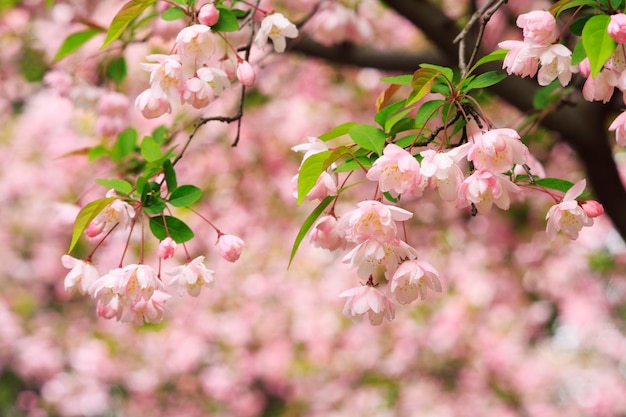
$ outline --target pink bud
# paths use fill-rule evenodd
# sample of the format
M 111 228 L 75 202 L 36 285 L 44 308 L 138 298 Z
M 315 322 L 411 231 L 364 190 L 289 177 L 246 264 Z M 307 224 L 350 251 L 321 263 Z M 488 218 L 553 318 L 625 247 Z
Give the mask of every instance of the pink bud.
M 589 200 L 581 203 L 581 207 L 588 217 L 593 218 L 600 216 L 604 213 L 604 209 L 602 205 L 598 202 L 594 200 Z
M 237 68 L 237 77 L 240 82 L 245 86 L 251 86 L 254 84 L 256 76 L 254 71 L 252 67 L 249 62 L 244 60 L 245 61 L 240 62 Z
M 103 231 L 105 224 L 101 222 L 97 223 L 91 222 L 85 230 L 85 233 L 88 237 L 93 238 L 101 234 Z
M 588 58 L 584 58 L 578 65 L 579 65 L 579 70 L 582 76 L 586 78 L 588 78 L 589 77 L 591 72 L 590 67 L 590 63 Z
M 163 241 L 160 242 L 158 250 L 158 256 L 162 259 L 168 259 L 173 257 L 175 251 L 177 246 L 176 242 L 170 237 L 166 237 Z
M 626 43 L 626 14 L 619 13 L 610 16 L 610 22 L 607 28 L 608 34 L 618 43 Z
M 223 258 L 230 262 L 234 262 L 239 259 L 244 246 L 245 246 L 243 240 L 236 236 L 232 235 L 221 235 L 219 238 L 217 243 L 220 254 Z
M 198 18 L 199 22 L 205 25 L 210 26 L 214 25 L 218 22 L 220 14 L 219 11 L 214 4 L 210 3 L 211 4 L 206 4 L 202 6 L 198 14 Z

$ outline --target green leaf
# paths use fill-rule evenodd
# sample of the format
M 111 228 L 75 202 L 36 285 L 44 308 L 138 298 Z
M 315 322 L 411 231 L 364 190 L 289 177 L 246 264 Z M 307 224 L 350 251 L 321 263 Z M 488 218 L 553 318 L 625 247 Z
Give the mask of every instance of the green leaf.
M 74 52 L 86 43 L 96 35 L 103 32 L 99 29 L 94 28 L 90 28 L 83 31 L 76 32 L 70 35 L 66 38 L 57 52 L 53 60 L 58 61 Z
M 147 8 L 156 2 L 156 0 L 130 0 L 120 9 L 112 21 L 101 49 L 103 49 L 111 43 L 120 37 L 131 21 L 139 16 Z
M 219 19 L 217 23 L 211 27 L 212 31 L 221 32 L 231 32 L 239 30 L 239 24 L 237 18 L 228 8 L 222 7 L 216 7 L 220 13 Z
M 403 108 L 405 102 L 401 101 L 389 105 L 383 108 L 375 115 L 374 120 L 382 127 L 384 127 L 386 120 L 393 114 L 397 112 Z M 410 108 L 407 112 L 411 111 Z
M 595 6 L 597 2 L 594 0 L 560 0 L 553 5 L 549 10 L 556 18 L 562 12 L 568 9 L 574 8 L 582 5 Z
M 144 204 L 143 209 L 146 213 L 154 215 L 163 213 L 167 206 L 163 199 L 157 196 L 155 196 L 149 200 L 148 204 Z
M 419 68 L 413 75 L 411 85 L 414 91 L 411 98 L 407 101 L 406 106 L 409 106 L 417 102 L 431 92 L 431 89 L 435 80 L 442 72 L 429 68 Z
M 157 144 L 162 145 L 164 144 L 168 137 L 169 132 L 167 128 L 163 125 L 159 126 L 153 130 L 152 135 L 153 138 Z
M 569 28 L 571 32 L 577 36 L 581 36 L 582 34 L 583 29 L 587 22 L 593 15 L 587 15 L 577 20 L 571 24 Z
M 181 220 L 172 216 L 155 216 L 150 218 L 149 223 L 151 231 L 156 238 L 163 241 L 168 235 L 177 243 L 183 243 L 191 240 L 194 236 L 194 234 L 190 228 Z
M 583 29 L 582 36 L 582 42 L 587 56 L 589 60 L 591 72 L 591 76 L 595 78 L 614 51 L 616 47 L 616 42 L 608 33 L 607 28 L 610 21 L 610 16 L 606 15 L 595 15 L 587 22 Z
M 547 188 L 563 192 L 567 192 L 574 184 L 569 181 L 556 178 L 543 178 L 535 180 L 535 184 Z
M 444 100 L 434 100 L 423 103 L 418 110 L 415 117 L 415 122 L 417 126 L 425 124 L 438 114 L 440 107 L 444 104 Z
M 108 78 L 113 81 L 117 84 L 120 84 L 126 76 L 127 70 L 126 61 L 124 57 L 118 57 L 110 61 L 108 65 L 106 70 Z
M 176 173 L 173 166 L 172 162 L 168 159 L 166 159 L 163 164 L 163 169 L 166 182 L 167 186 L 169 192 L 173 192 L 177 187 L 177 182 Z
M 423 63 L 424 64 L 420 64 L 420 67 L 434 70 L 440 72 L 448 81 L 452 81 L 454 77 L 454 73 L 452 69 L 450 68 L 436 65 Z
M 323 134 L 319 136 L 319 139 L 323 141 L 328 141 L 337 137 L 347 134 L 352 127 L 357 124 L 354 122 L 348 122 L 338 126 Z
M 128 182 L 124 180 L 120 179 L 96 179 L 96 182 L 104 187 L 109 189 L 113 189 L 121 194 L 128 194 L 132 192 L 133 186 Z
M 176 207 L 188 207 L 199 201 L 202 196 L 202 190 L 195 186 L 191 185 L 183 185 L 173 190 L 171 195 L 169 199 L 170 204 Z
M 475 78 L 471 80 L 465 88 L 463 88 L 463 91 L 467 92 L 473 89 L 479 89 L 488 87 L 494 85 L 498 83 L 508 76 L 507 74 L 499 71 L 489 71 L 479 75 Z
M 403 120 L 409 120 L 411 121 L 409 129 L 414 127 L 413 118 L 412 116 L 407 118 L 404 117 L 411 111 L 411 109 L 407 109 L 403 111 L 395 114 L 394 114 L 386 120 L 384 126 L 384 130 L 387 132 L 391 131 L 395 126 L 395 125 Z
M 328 205 L 337 197 L 335 196 L 328 196 L 314 209 L 304 222 L 297 235 L 293 245 L 287 269 L 289 268 L 292 262 L 303 239 L 306 235 L 312 226 L 319 217 L 323 212 Z
M 148 180 L 144 177 L 142 176 L 137 178 L 136 185 L 136 190 L 138 194 L 143 196 L 144 192 L 145 191 L 148 184 Z
M 332 152 L 328 150 L 314 154 L 305 159 L 302 164 L 298 176 L 298 204 L 302 203 L 307 195 L 315 185 L 319 177 L 324 170 L 324 164 L 326 160 Z
M 533 107 L 536 109 L 545 109 L 559 97 L 552 94 L 560 87 L 560 83 L 558 80 L 554 80 L 552 83 L 547 86 L 538 89 L 533 98 Z
M 413 76 L 412 74 L 408 74 L 406 75 L 393 76 L 385 77 L 379 79 L 383 82 L 391 84 L 407 86 L 411 85 L 411 83 Z
M 141 145 L 141 153 L 144 158 L 149 162 L 157 161 L 163 157 L 160 147 L 152 137 L 147 136 L 143 138 Z
M 375 152 L 379 155 L 382 155 L 383 149 L 385 145 L 386 139 L 385 133 L 377 127 L 364 124 L 357 124 L 348 131 L 349 135 L 356 144 L 367 150 Z
M 396 203 L 399 201 L 399 197 L 397 198 L 393 197 L 389 192 L 383 192 L 383 196 L 389 201 L 395 203 Z
M 96 200 L 89 203 L 82 208 L 78 214 L 74 224 L 72 237 L 68 252 L 70 254 L 80 237 L 88 226 L 98 214 L 117 198 L 113 197 L 109 197 Z
M 335 168 L 334 172 L 348 172 L 364 168 L 370 168 L 373 164 L 372 160 L 366 156 L 359 156 L 355 159 L 349 159 L 345 162 L 339 165 Z
M 468 73 L 472 73 L 478 66 L 491 62 L 503 60 L 508 52 L 508 50 L 504 49 L 498 49 L 479 59 L 476 63 Z
M 93 161 L 101 157 L 105 156 L 109 154 L 109 151 L 105 146 L 101 145 L 97 145 L 89 150 L 88 155 L 88 157 L 89 161 Z
M 111 150 L 111 159 L 115 162 L 119 162 L 134 151 L 137 145 L 137 131 L 133 128 L 127 128 L 118 135 L 118 138 Z
M 572 54 L 571 61 L 572 65 L 574 65 L 578 64 L 583 61 L 586 57 L 586 53 L 583 45 L 582 40 L 579 39 L 575 46 L 573 51 Z
M 418 135 L 417 134 L 413 134 L 411 135 L 405 136 L 396 140 L 394 143 L 398 146 L 402 148 L 405 148 L 411 145 L 416 142 L 417 142 Z M 424 140 L 426 139 L 425 137 Z
M 161 14 L 161 18 L 166 21 L 172 21 L 187 17 L 186 16 L 186 14 L 184 10 L 178 7 L 171 7 L 166 10 Z

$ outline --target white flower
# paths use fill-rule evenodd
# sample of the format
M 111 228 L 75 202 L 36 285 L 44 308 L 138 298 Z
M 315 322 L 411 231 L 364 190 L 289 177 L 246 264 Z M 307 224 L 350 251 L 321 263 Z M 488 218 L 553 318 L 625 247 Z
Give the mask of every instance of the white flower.
M 81 294 L 86 294 L 88 291 L 90 286 L 98 279 L 99 275 L 98 271 L 92 263 L 77 259 L 67 254 L 62 256 L 62 262 L 63 266 L 72 270 L 65 276 L 64 284 L 66 291 L 71 291 L 76 288 Z
M 395 308 L 392 302 L 380 291 L 374 287 L 366 285 L 352 288 L 345 291 L 338 296 L 341 298 L 346 298 L 346 301 L 343 312 L 344 316 L 356 321 L 361 319 L 367 312 L 371 325 L 380 325 L 384 317 L 391 322 L 395 316 Z
M 426 296 L 426 287 L 430 288 L 434 291 L 441 292 L 441 285 L 438 278 L 438 272 L 430 263 L 414 259 L 403 262 L 397 269 L 392 278 L 391 283 L 390 290 L 395 296 L 397 301 L 401 304 L 408 304 L 415 300 L 419 297 L 423 300 Z
M 204 256 L 199 256 L 187 264 L 176 267 L 167 273 L 168 275 L 173 276 L 168 285 L 177 285 L 179 295 L 183 295 L 186 291 L 192 296 L 198 296 L 203 285 L 209 287 L 214 284 L 213 270 L 207 269 L 203 262 L 204 262 Z
M 285 51 L 286 45 L 286 38 L 294 38 L 298 36 L 298 30 L 294 24 L 289 21 L 286 17 L 279 13 L 275 13 L 266 16 L 263 20 L 260 28 L 255 38 L 255 44 L 262 49 L 265 45 L 267 43 L 268 37 L 273 41 L 275 51 L 280 53 Z
M 570 188 L 566 193 L 560 203 L 551 207 L 546 216 L 547 223 L 546 232 L 550 240 L 554 239 L 559 230 L 573 240 L 577 238 L 579 233 L 583 226 L 589 226 L 593 225 L 593 219 L 589 217 L 579 204 L 576 198 L 581 195 L 586 185 L 586 181 L 583 179 Z

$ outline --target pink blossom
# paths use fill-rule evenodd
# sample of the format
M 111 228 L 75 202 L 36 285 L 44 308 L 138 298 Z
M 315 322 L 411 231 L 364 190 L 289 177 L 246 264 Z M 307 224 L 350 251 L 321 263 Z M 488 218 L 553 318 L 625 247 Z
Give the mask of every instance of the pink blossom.
M 581 203 L 581 206 L 583 210 L 588 217 L 593 218 L 600 216 L 604 213 L 604 209 L 602 204 L 594 200 L 588 200 Z
M 365 176 L 372 181 L 378 181 L 380 190 L 384 192 L 389 192 L 393 196 L 397 196 L 408 192 L 420 196 L 426 183 L 422 179 L 420 172 L 420 166 L 415 157 L 404 149 L 394 144 L 387 144 L 384 149 L 382 156 L 376 160 Z
M 184 84 L 182 73 L 182 64 L 180 56 L 176 55 L 171 55 L 154 54 L 146 56 L 146 59 L 156 63 L 148 64 L 141 64 L 142 68 L 150 72 L 150 82 L 153 95 L 156 99 L 164 96 L 170 99 L 178 99 Z
M 105 234 L 112 230 L 112 228 L 119 225 L 120 230 L 126 228 L 134 218 L 135 214 L 134 208 L 124 201 L 120 199 L 116 199 L 103 209 L 94 219 L 87 228 L 86 231 L 87 236 L 94 238 L 102 234 Z M 107 197 L 112 197 L 114 193 L 108 192 Z
M 459 200 L 457 205 L 460 207 L 465 207 L 473 203 L 481 213 L 489 212 L 493 204 L 504 210 L 508 209 L 510 205 L 510 195 L 521 192 L 520 188 L 501 173 L 496 173 L 483 169 L 475 171 L 470 177 L 465 179 L 459 188 Z
M 230 81 L 226 73 L 222 70 L 218 68 L 210 67 L 203 67 L 197 70 L 197 74 L 198 78 L 208 84 L 212 91 L 214 96 L 219 96 L 224 90 L 230 86 Z
M 609 127 L 609 131 L 615 131 L 616 139 L 617 144 L 622 147 L 626 146 L 626 111 L 619 114 Z
M 565 194 L 561 202 L 551 207 L 546 216 L 547 223 L 546 232 L 550 240 L 554 239 L 559 230 L 573 240 L 577 239 L 579 233 L 583 226 L 589 226 L 593 225 L 593 219 L 590 218 L 579 204 L 576 198 L 582 194 L 587 182 L 583 179 L 572 186 Z
M 213 270 L 207 269 L 203 262 L 204 262 L 204 256 L 199 256 L 185 265 L 178 266 L 166 273 L 172 277 L 168 285 L 177 285 L 179 295 L 182 295 L 186 292 L 195 297 L 199 295 L 202 286 L 211 287 L 214 283 Z
M 96 109 L 98 116 L 96 123 L 96 132 L 101 135 L 106 136 L 114 136 L 118 134 L 128 126 L 128 113 L 129 101 L 126 95 L 115 92 L 110 92 L 103 95 L 99 101 Z
M 371 239 L 377 240 L 382 243 L 387 243 L 393 241 L 396 237 L 397 230 L 395 222 L 407 220 L 412 217 L 412 213 L 406 210 L 393 206 L 383 204 L 377 201 L 363 201 L 358 203 L 358 208 L 347 213 L 339 220 L 339 227 L 342 234 L 346 240 L 356 243 L 361 243 Z
M 357 321 L 361 319 L 363 315 L 367 314 L 372 325 L 380 325 L 384 317 L 389 321 L 393 320 L 395 316 L 395 308 L 393 304 L 381 291 L 374 287 L 365 285 L 346 290 L 339 294 L 339 298 L 346 298 L 346 302 L 343 311 L 344 316 L 353 320 Z
M 215 97 L 212 89 L 208 83 L 196 77 L 193 77 L 186 80 L 182 91 L 181 98 L 183 103 L 188 103 L 197 109 L 201 109 L 207 106 Z
M 446 152 L 440 152 L 430 149 L 420 152 L 422 159 L 420 171 L 423 176 L 428 179 L 429 186 L 432 188 L 437 188 L 441 198 L 446 201 L 455 201 L 458 197 L 457 189 L 464 179 L 464 175 L 458 163 L 465 158 L 469 150 L 472 145 L 468 143 Z
M 626 43 L 626 14 L 622 13 L 618 13 L 610 16 L 610 21 L 607 28 L 608 33 L 618 44 Z
M 412 302 L 418 298 L 425 299 L 428 287 L 434 291 L 441 292 L 441 285 L 438 278 L 439 275 L 436 269 L 428 262 L 415 259 L 411 259 L 404 262 L 399 266 L 393 275 L 391 282 L 390 290 L 395 296 L 397 301 L 401 304 L 407 304 Z
M 69 273 L 65 276 L 64 285 L 67 292 L 76 289 L 82 294 L 88 293 L 89 288 L 99 277 L 99 273 L 93 264 L 79 259 L 74 258 L 71 256 L 66 254 L 61 257 L 62 263 L 65 268 L 71 269 Z
M 159 290 L 164 288 L 163 284 L 157 276 L 156 271 L 150 265 L 140 264 L 131 264 L 122 268 L 123 273 L 122 278 L 118 283 L 117 293 L 126 298 L 133 300 L 140 298 L 147 300 L 151 297 L 155 290 Z
M 176 37 L 176 52 L 180 57 L 185 66 L 189 65 L 191 68 L 195 69 L 199 66 L 207 62 L 215 50 L 215 43 L 211 29 L 207 26 L 203 24 L 196 24 L 183 28 Z
M 252 86 L 255 82 L 256 75 L 254 70 L 248 61 L 244 60 L 238 64 L 236 72 L 237 78 L 241 83 L 242 85 L 247 86 Z
M 524 42 L 540 45 L 548 45 L 553 43 L 558 38 L 558 30 L 554 16 L 550 13 L 546 11 L 535 10 L 518 16 L 516 22 L 517 26 L 523 29 Z
M 150 119 L 162 116 L 163 114 L 171 112 L 171 105 L 167 97 L 155 95 L 152 89 L 148 89 L 137 95 L 135 102 L 135 107 L 139 110 L 145 118 Z
M 88 290 L 92 297 L 100 301 L 103 306 L 110 304 L 113 299 L 118 297 L 121 292 L 120 289 L 120 284 L 125 278 L 125 271 L 121 268 L 115 268 L 99 278 L 91 284 Z
M 601 101 L 606 104 L 611 98 L 613 94 L 615 86 L 618 84 L 619 77 L 617 73 L 611 69 L 607 68 L 603 68 L 594 79 L 591 75 L 587 78 L 583 87 L 583 97 L 588 101 Z
M 288 20 L 285 16 L 279 13 L 268 14 L 262 21 L 260 28 L 255 37 L 254 43 L 261 49 L 266 45 L 269 37 L 273 42 L 275 52 L 281 53 L 285 51 L 286 45 L 286 38 L 294 38 L 298 36 L 298 30 L 295 25 Z
M 348 253 L 344 257 L 342 261 L 350 264 L 350 268 L 357 268 L 357 275 L 362 278 L 365 279 L 372 275 L 378 276 L 383 274 L 390 278 L 396 270 L 398 266 L 403 260 L 416 258 L 417 254 L 416 250 L 405 242 L 397 238 L 388 242 L 382 243 L 374 239 L 368 240 L 357 245 Z
M 218 22 L 220 15 L 219 11 L 213 2 L 202 6 L 198 13 L 198 21 L 203 24 L 209 26 L 213 26 Z
M 333 251 L 340 247 L 345 247 L 345 242 L 341 237 L 338 230 L 338 223 L 336 217 L 329 215 L 319 217 L 311 228 L 310 239 L 314 246 Z
M 505 69 L 509 75 L 514 74 L 523 77 L 529 76 L 532 77 L 537 73 L 540 53 L 546 48 L 530 45 L 522 41 L 509 40 L 498 43 L 499 48 L 507 49 L 508 51 L 503 61 L 503 69 Z
M 175 252 L 177 245 L 175 241 L 171 237 L 167 237 L 162 241 L 160 243 L 158 249 L 158 256 L 162 259 L 167 259 L 172 258 Z
M 305 199 L 308 201 L 322 200 L 329 196 L 336 196 L 338 192 L 337 180 L 336 179 L 336 174 L 332 174 L 324 170 L 317 179 L 316 183 L 306 196 Z M 296 183 L 297 185 L 297 178 Z
M 147 299 L 143 298 L 139 298 L 127 308 L 124 310 L 119 318 L 119 321 L 124 322 L 131 322 L 136 325 L 141 325 L 145 322 L 152 323 L 160 323 L 164 317 L 165 311 L 165 303 L 171 296 L 165 292 L 157 290 Z
M 561 85 L 566 86 L 571 80 L 572 74 L 577 71 L 577 67 L 571 64 L 571 56 L 572 52 L 565 46 L 561 44 L 554 44 L 542 51 L 539 57 L 541 67 L 538 72 L 538 81 L 539 85 L 544 86 L 548 85 L 553 81 L 558 78 Z
M 228 234 L 222 234 L 218 239 L 217 245 L 221 256 L 229 262 L 233 262 L 237 261 L 240 257 L 242 252 L 245 245 L 242 239 L 237 236 Z
M 307 137 L 308 143 L 305 143 L 294 146 L 291 149 L 296 152 L 304 152 L 302 162 L 312 155 L 328 150 L 327 144 L 323 141 L 316 137 L 310 137 Z
M 479 133 L 473 136 L 473 144 L 467 156 L 468 160 L 472 161 L 477 169 L 484 169 L 496 172 L 506 172 L 510 171 L 514 164 L 525 164 L 528 158 L 528 148 L 522 143 L 519 135 L 515 130 L 506 128 L 499 129 L 492 129 L 484 133 Z
M 324 2 L 316 14 L 314 14 L 307 26 L 309 27 L 311 36 L 322 44 L 328 46 L 348 41 L 356 43 L 362 43 L 370 39 L 373 34 L 372 26 L 367 20 L 358 14 L 355 8 L 348 7 L 338 2 Z

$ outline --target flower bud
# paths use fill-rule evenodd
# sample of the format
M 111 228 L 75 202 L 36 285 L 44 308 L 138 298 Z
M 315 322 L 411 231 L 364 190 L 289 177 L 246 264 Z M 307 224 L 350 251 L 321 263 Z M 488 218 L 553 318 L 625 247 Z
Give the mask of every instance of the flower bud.
M 243 60 L 238 66 L 236 73 L 239 81 L 245 86 L 251 86 L 254 84 L 256 76 L 254 70 L 248 61 Z
M 173 257 L 175 251 L 177 246 L 176 242 L 170 237 L 166 237 L 163 241 L 160 242 L 158 250 L 158 256 L 162 259 L 168 259 Z
M 583 210 L 588 217 L 593 218 L 600 216 L 604 213 L 604 209 L 602 205 L 598 202 L 594 200 L 587 200 L 589 201 L 581 202 L 581 206 Z
M 619 13 L 610 16 L 610 22 L 607 28 L 608 34 L 618 43 L 626 43 L 626 14 Z
M 213 26 L 218 22 L 220 14 L 219 11 L 213 3 L 209 3 L 211 4 L 206 4 L 202 6 L 198 14 L 198 21 L 203 24 L 209 26 Z
M 245 246 L 243 240 L 237 236 L 225 234 L 220 236 L 217 243 L 220 254 L 223 258 L 230 262 L 234 262 L 239 259 L 244 246 Z

